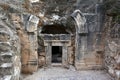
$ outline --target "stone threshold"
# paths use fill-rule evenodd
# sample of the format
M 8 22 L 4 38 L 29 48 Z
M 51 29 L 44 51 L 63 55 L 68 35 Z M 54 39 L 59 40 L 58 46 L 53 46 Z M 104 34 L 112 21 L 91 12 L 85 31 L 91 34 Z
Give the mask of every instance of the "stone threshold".
M 52 67 L 62 67 L 62 63 L 52 63 Z

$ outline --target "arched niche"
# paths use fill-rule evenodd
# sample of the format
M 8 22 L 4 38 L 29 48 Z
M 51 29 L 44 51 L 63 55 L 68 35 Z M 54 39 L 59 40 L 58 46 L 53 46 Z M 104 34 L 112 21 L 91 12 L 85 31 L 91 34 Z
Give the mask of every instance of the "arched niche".
M 52 47 L 55 46 L 61 46 L 62 48 L 62 65 L 66 67 L 67 66 L 69 65 L 69 61 L 70 59 L 69 55 L 71 55 L 68 49 L 69 47 L 74 46 L 75 46 L 75 48 L 73 52 L 75 52 L 74 55 L 74 64 L 77 69 L 79 69 L 79 66 L 81 66 L 81 64 L 84 64 L 83 57 L 84 59 L 84 55 L 86 52 L 87 40 L 87 36 L 86 34 L 88 33 L 87 26 L 84 24 L 86 24 L 86 20 L 85 17 L 80 10 L 75 10 L 72 15 L 67 18 L 66 19 L 66 26 L 65 26 L 62 24 L 55 24 L 49 25 L 51 24 L 43 25 L 40 35 L 44 41 L 45 53 L 45 64 L 49 66 L 53 65 L 52 64 Z M 71 45 L 72 39 L 71 38 L 74 34 L 74 38 L 73 40 L 75 40 L 75 45 Z
M 68 47 L 71 46 L 71 33 L 70 35 L 69 31 L 67 31 L 66 27 L 61 24 L 51 24 L 53 25 L 47 24 L 48 25 L 43 25 L 42 29 L 41 30 L 40 37 L 42 37 L 44 43 L 45 51 L 45 65 L 47 66 L 51 66 L 56 63 L 53 62 L 59 62 L 59 63 L 61 66 L 67 67 L 69 62 L 68 59 L 69 56 Z M 61 52 L 62 55 L 60 55 L 62 56 L 58 58 L 60 59 L 61 57 L 62 59 L 60 62 L 58 61 L 53 61 L 53 57 L 55 59 L 53 56 L 55 56 L 55 53 L 53 52 L 58 52 L 56 51 Z M 55 49 L 59 49 L 57 48 L 61 48 L 60 51 Z M 57 57 L 56 60 L 57 59 L 58 59 Z
M 80 10 L 76 10 L 72 13 L 71 17 L 73 18 L 75 26 L 76 31 L 75 34 L 75 64 L 74 64 L 77 70 L 78 69 L 84 69 L 85 65 L 85 63 L 84 59 L 85 55 L 87 52 L 87 39 L 88 29 L 86 25 L 86 19 L 82 12 Z
M 44 25 L 42 29 L 41 34 L 69 34 L 66 30 L 64 26 L 59 24 L 55 24 L 51 25 Z

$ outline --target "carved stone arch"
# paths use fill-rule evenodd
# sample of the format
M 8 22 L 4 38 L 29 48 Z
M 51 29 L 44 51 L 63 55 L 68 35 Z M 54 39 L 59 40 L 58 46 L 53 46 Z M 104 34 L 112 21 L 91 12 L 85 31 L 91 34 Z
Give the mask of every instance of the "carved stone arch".
M 86 52 L 87 54 L 87 35 L 86 34 L 88 33 L 88 29 L 86 25 L 84 24 L 86 24 L 86 20 L 84 15 L 83 14 L 80 10 L 76 10 L 72 13 L 71 17 L 73 18 L 75 26 L 74 26 L 76 30 L 75 35 L 75 65 L 76 69 L 83 69 L 85 64 L 84 60 L 84 56 Z
M 78 33 L 87 33 L 88 31 L 85 25 L 86 24 L 86 20 L 84 15 L 83 14 L 80 10 L 75 10 L 71 15 L 72 18 L 74 19 L 76 31 Z

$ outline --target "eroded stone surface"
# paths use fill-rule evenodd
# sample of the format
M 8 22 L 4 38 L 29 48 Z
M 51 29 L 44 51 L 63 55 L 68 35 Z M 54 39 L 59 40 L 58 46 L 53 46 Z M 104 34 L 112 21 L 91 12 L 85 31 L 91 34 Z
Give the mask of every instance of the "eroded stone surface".
M 8 79 L 12 78 L 12 80 L 19 80 L 20 73 L 21 69 L 20 70 L 21 66 L 20 60 L 22 63 L 22 71 L 26 73 L 32 73 L 38 69 L 38 62 L 40 67 L 42 67 L 47 64 L 46 63 L 46 59 L 47 57 L 49 63 L 51 63 L 51 45 L 58 46 L 63 46 L 63 51 L 66 53 L 63 58 L 65 64 L 64 65 L 68 64 L 74 65 L 76 61 L 77 65 L 76 68 L 87 69 L 100 69 L 105 67 L 108 71 L 111 74 L 119 80 L 120 71 L 120 61 L 119 32 L 120 24 L 118 23 L 114 25 L 110 23 L 114 23 L 115 22 L 110 19 L 105 21 L 108 21 L 108 25 L 105 26 L 109 27 L 113 27 L 112 28 L 110 32 L 108 31 L 109 35 L 111 35 L 111 39 L 107 36 L 108 37 L 105 36 L 106 34 L 102 32 L 103 21 L 104 15 L 102 12 L 102 5 L 104 0 L 66 0 L 62 1 L 54 0 L 0 0 L 0 5 L 4 9 L 0 8 L 0 66 L 3 68 L 0 68 L 0 78 L 5 80 Z M 59 27 L 65 28 L 65 31 L 72 36 L 71 42 L 68 47 L 65 46 L 69 43 L 63 42 L 61 45 L 61 41 L 57 42 L 50 42 L 45 48 L 44 42 L 40 34 L 40 36 L 39 37 L 37 31 L 42 30 L 46 25 L 57 25 L 53 28 L 56 28 L 56 32 L 60 34 L 62 32 L 59 32 L 61 28 L 57 28 L 58 25 L 63 25 Z M 79 28 L 84 30 L 75 29 L 76 25 L 76 23 L 72 20 L 71 19 L 71 15 L 76 9 L 80 9 L 85 17 L 86 21 L 82 22 L 80 17 L 81 16 L 78 16 L 80 19 L 77 19 L 77 24 L 82 24 L 81 28 Z M 78 75 L 82 77 L 79 77 L 73 76 L 73 79 L 69 76 L 63 78 L 63 76 L 60 76 L 62 80 L 65 79 L 69 79 L 68 77 L 74 80 L 75 77 L 75 80 L 76 80 L 80 78 L 83 79 L 89 79 L 85 76 Z M 79 30 L 81 34 L 78 34 L 77 38 L 75 38 L 75 34 L 77 30 Z M 67 36 L 63 36 L 59 40 L 67 40 Z M 59 37 L 53 37 L 55 38 L 51 39 L 55 41 L 59 39 Z M 2 65 L 6 63 L 11 63 L 12 67 L 8 65 Z M 85 26 L 87 27 L 85 29 L 83 23 L 86 22 Z M 95 77 L 90 77 L 90 79 L 94 80 Z M 102 78 L 102 80 L 106 80 L 104 79 L 110 80 L 107 78 Z M 108 39 L 104 41 L 103 40 L 105 37 Z M 56 80 L 56 76 L 55 78 L 51 80 Z M 37 43 L 37 41 L 39 43 L 39 47 Z M 103 59 L 104 61 L 105 64 L 103 64 Z M 51 38 L 48 36 L 49 40 Z M 77 48 L 75 44 L 79 45 L 77 46 Z M 46 47 L 46 51 L 45 53 L 45 49 Z M 76 53 L 77 51 L 77 55 L 75 55 Z M 75 58 L 77 59 L 75 62 Z M 68 48 L 71 47 L 71 49 Z M 37 28 L 39 27 L 40 29 Z M 50 31 L 49 34 L 51 33 Z M 48 56 L 45 55 L 47 54 Z M 66 58 L 69 57 L 68 59 Z M 100 75 L 102 74 L 97 74 Z
M 37 80 L 113 80 L 115 79 L 111 79 L 113 78 L 109 76 L 106 72 L 102 71 L 93 71 L 89 70 L 85 71 L 76 71 L 72 70 L 74 71 L 66 69 L 57 67 L 52 67 L 54 68 L 41 69 L 37 71 L 39 72 L 36 72 L 33 74 L 26 77 L 25 75 L 25 78 L 22 80 L 34 80 L 32 79 Z
M 1 12 L 0 15 L 4 17 L 1 17 L 0 18 L 0 26 L 1 24 L 0 29 L 0 80 L 19 80 L 21 68 L 20 53 L 21 48 L 20 43 L 19 37 L 17 36 L 16 31 L 16 30 L 12 24 L 7 16 L 9 15 L 4 11 L 2 11 L 5 15 L 6 13 L 6 17 L 8 18 L 4 19 L 5 18 L 4 15 L 1 15 Z

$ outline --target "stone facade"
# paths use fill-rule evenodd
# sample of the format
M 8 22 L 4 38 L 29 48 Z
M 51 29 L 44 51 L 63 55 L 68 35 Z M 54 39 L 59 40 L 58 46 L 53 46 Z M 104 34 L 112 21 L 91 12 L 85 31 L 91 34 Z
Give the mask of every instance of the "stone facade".
M 117 31 L 118 34 L 114 35 L 112 35 L 112 38 L 109 38 L 109 36 L 105 34 L 103 26 L 104 16 L 102 7 L 103 1 L 104 0 L 66 0 L 62 1 L 54 0 L 17 0 L 19 1 L 13 0 L 0 0 L 0 8 L 0 22 L 0 75 L 0 79 L 5 80 L 15 80 L 19 80 L 20 74 L 20 72 L 25 73 L 31 73 L 36 72 L 38 68 L 45 67 L 50 67 L 55 65 L 52 62 L 52 55 L 53 57 L 52 48 L 54 46 L 59 46 L 63 49 L 61 49 L 62 55 L 62 61 L 60 67 L 61 65 L 64 67 L 68 68 L 72 65 L 77 69 L 75 70 L 98 69 L 107 69 L 109 73 L 111 73 L 115 78 L 119 80 L 120 72 L 120 65 L 119 38 L 118 40 L 114 39 L 115 36 L 119 36 L 119 23 L 113 26 L 118 27 L 118 28 L 110 32 L 112 34 Z M 105 26 L 110 26 L 112 22 L 111 23 L 111 18 L 107 20 L 110 23 L 106 23 Z M 104 41 L 107 37 L 109 40 Z
M 94 0 L 92 0 L 84 2 L 83 0 L 79 1 L 80 0 L 76 1 L 72 0 L 68 2 L 66 1 L 62 2 L 58 2 L 55 0 L 51 1 L 39 1 L 45 4 L 43 5 L 46 5 L 46 7 L 42 6 L 40 6 L 41 10 L 40 10 L 41 12 L 39 16 L 41 20 L 42 24 L 40 26 L 39 31 L 40 31 L 44 30 L 44 26 L 49 25 L 57 25 L 55 24 L 63 25 L 63 26 L 67 32 L 67 33 L 71 35 L 72 38 L 72 34 L 75 40 L 71 41 L 72 45 L 71 43 L 72 52 L 70 55 L 72 55 L 73 62 L 71 63 L 74 67 L 75 65 L 77 69 L 92 69 L 99 68 L 99 69 L 103 68 L 103 60 L 102 55 L 103 57 L 103 51 L 101 43 L 101 40 L 99 40 L 99 39 L 101 35 L 99 35 L 101 32 L 101 19 L 103 19 L 99 16 L 101 16 L 101 9 L 100 7 L 101 1 L 98 1 L 94 2 Z M 38 49 L 40 50 L 39 53 L 40 55 L 44 53 L 44 56 L 40 56 L 45 58 L 46 56 L 45 57 L 46 52 L 45 52 L 45 48 L 44 44 L 43 44 L 38 46 L 42 48 L 43 50 Z M 40 42 L 44 42 L 44 38 L 43 40 L 42 38 Z M 35 3 L 33 3 L 33 6 L 35 6 Z M 82 8 L 85 6 L 86 6 L 84 9 Z M 45 61 L 41 61 L 39 62 L 43 62 Z M 50 34 L 49 30 L 48 33 Z M 97 53 L 100 52 L 102 53 Z M 98 39 L 99 41 L 97 41 Z M 66 4 L 67 3 L 69 4 Z M 92 4 L 89 4 L 90 3 Z M 79 6 L 80 5 L 82 6 Z M 50 10 L 52 11 L 49 11 Z M 56 28 L 57 30 L 57 27 Z M 46 33 L 47 35 L 47 32 Z
M 71 55 L 70 54 L 71 51 L 68 51 L 68 47 L 71 46 L 71 36 L 68 34 L 54 34 L 56 35 L 48 34 L 42 34 L 42 36 L 44 40 L 45 51 L 46 65 L 48 66 L 52 66 L 52 61 L 51 63 L 52 59 L 51 60 L 52 56 L 52 52 L 51 49 L 52 51 L 52 46 L 62 46 L 62 66 L 67 67 L 68 67 L 68 65 L 69 61 L 67 61 L 71 58 L 67 55 Z

